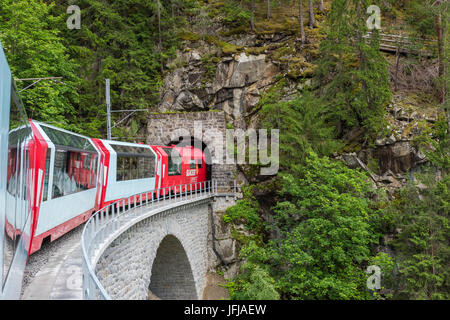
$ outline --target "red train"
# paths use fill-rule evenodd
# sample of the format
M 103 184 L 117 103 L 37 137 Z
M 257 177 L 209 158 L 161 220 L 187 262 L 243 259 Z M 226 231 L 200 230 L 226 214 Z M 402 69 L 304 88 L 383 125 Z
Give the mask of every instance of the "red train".
M 42 123 L 30 119 L 31 127 L 35 142 L 30 151 L 30 159 L 34 159 L 35 166 L 32 193 L 33 199 L 30 255 L 40 249 L 44 238 L 53 241 L 87 220 L 96 211 L 108 204 L 133 195 L 148 192 L 149 197 L 160 188 L 174 187 L 171 193 L 175 192 L 175 186 L 194 183 L 199 183 L 199 188 L 203 187 L 202 183 L 208 180 L 208 173 L 205 156 L 202 150 L 189 146 L 181 147 L 173 146 L 156 146 L 98 139 L 93 139 Z M 12 153 L 8 165 L 8 185 L 15 183 L 9 179 L 15 167 L 14 161 L 15 157 Z M 7 229 L 10 237 L 13 231 L 21 232 L 10 225 Z M 184 191 L 177 187 L 176 192 Z

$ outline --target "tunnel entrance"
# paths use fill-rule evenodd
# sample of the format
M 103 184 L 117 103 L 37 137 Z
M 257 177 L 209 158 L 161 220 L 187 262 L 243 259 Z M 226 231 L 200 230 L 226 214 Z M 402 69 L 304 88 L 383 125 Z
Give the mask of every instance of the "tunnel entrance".
M 196 138 L 192 136 L 180 136 L 178 139 L 170 141 L 168 144 L 168 146 L 172 145 L 176 145 L 178 147 L 192 146 L 197 148 L 201 148 L 201 149 L 205 156 L 207 167 L 207 175 L 206 179 L 209 180 L 211 179 L 211 168 L 212 160 L 211 153 L 208 147 L 203 141 Z
M 149 289 L 154 296 L 164 300 L 194 300 L 198 299 L 192 270 L 186 253 L 180 241 L 172 235 L 167 235 L 161 242 L 159 247 L 152 267 L 152 271 Z

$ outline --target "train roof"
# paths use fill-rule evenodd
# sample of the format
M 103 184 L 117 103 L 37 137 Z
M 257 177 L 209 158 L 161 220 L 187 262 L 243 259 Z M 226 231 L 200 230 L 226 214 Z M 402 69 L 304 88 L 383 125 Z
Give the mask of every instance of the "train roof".
M 125 142 L 112 140 L 100 139 L 93 139 L 98 140 L 102 142 L 106 147 L 111 149 L 119 155 L 126 156 L 131 156 L 150 157 L 154 157 L 155 153 L 154 152 L 149 145 L 137 143 Z
M 179 152 L 182 157 L 193 158 L 191 157 L 198 158 L 202 158 L 203 154 L 202 150 L 194 147 L 192 146 L 185 146 L 179 147 L 175 145 L 170 145 L 172 146 L 153 146 L 151 147 L 158 148 L 161 152 L 161 150 L 168 149 L 175 149 Z
M 89 137 L 74 133 L 67 130 L 63 129 L 41 122 L 30 120 L 36 127 L 39 131 L 40 135 L 43 136 L 46 141 L 50 141 L 55 145 L 61 147 L 69 149 L 74 149 L 87 152 L 97 152 L 97 150 Z

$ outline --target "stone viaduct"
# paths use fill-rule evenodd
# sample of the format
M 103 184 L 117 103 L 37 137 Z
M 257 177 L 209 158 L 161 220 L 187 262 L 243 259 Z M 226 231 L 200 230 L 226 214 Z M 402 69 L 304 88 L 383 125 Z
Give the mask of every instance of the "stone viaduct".
M 210 179 L 214 181 L 214 192 L 201 196 L 190 194 L 163 202 L 141 203 L 135 207 L 118 214 L 113 213 L 99 212 L 96 219 L 92 219 L 86 224 L 82 242 L 88 247 L 86 260 L 91 266 L 91 274 L 86 273 L 87 267 L 83 268 L 84 297 L 88 299 L 102 298 L 97 288 L 93 290 L 92 271 L 110 299 L 203 299 L 207 274 L 226 260 L 231 261 L 236 254 L 235 241 L 224 235 L 222 222 L 219 214 L 236 201 L 236 194 L 223 186 L 233 186 L 236 165 L 226 165 L 220 160 L 223 155 L 217 146 L 225 136 L 225 117 L 223 112 L 198 112 L 196 113 L 178 113 L 152 114 L 148 127 L 149 134 L 147 142 L 154 144 L 194 144 L 204 149 L 211 162 Z M 216 228 L 221 234 L 220 239 L 215 238 Z M 105 223 L 105 218 L 112 221 Z
M 215 222 L 214 212 L 223 211 L 227 207 L 235 203 L 235 198 L 230 195 L 204 197 L 197 200 L 189 200 L 189 194 L 186 201 L 181 198 L 178 203 L 169 202 L 165 205 L 143 207 L 130 214 L 131 218 L 125 227 L 106 236 L 111 241 L 105 241 L 99 257 L 95 263 L 95 273 L 98 279 L 111 299 L 130 300 L 159 299 L 182 300 L 192 300 L 203 299 L 207 272 L 212 271 L 220 264 L 222 257 L 217 255 L 214 236 Z

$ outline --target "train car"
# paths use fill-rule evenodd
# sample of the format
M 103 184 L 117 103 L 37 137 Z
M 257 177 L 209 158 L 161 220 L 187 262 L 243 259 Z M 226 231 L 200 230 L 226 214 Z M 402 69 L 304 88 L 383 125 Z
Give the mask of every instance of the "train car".
M 177 192 L 177 193 L 186 191 L 184 185 L 198 183 L 198 187 L 194 185 L 195 190 L 204 187 L 204 183 L 207 179 L 207 169 L 205 155 L 201 150 L 192 146 L 178 147 L 173 145 L 171 146 L 151 146 L 154 151 L 158 154 L 158 170 L 157 182 L 158 188 L 165 189 L 164 194 L 168 193 L 170 188 L 172 193 Z M 179 185 L 178 189 L 174 188 Z
M 31 126 L 36 143 L 32 153 L 36 160 L 36 172 L 37 186 L 34 191 L 36 203 L 33 213 L 33 233 L 30 254 L 39 250 L 44 239 L 53 241 L 82 223 L 88 220 L 94 210 L 94 205 L 97 192 L 96 188 L 99 169 L 99 159 L 100 153 L 90 138 L 40 122 L 30 120 Z
M 199 182 L 193 190 L 202 188 L 207 178 L 207 171 L 204 154 L 201 150 L 192 147 L 156 146 L 131 143 L 98 139 L 92 139 L 94 143 L 101 152 L 101 160 L 99 176 L 101 182 L 97 187 L 96 210 L 118 200 L 134 195 L 147 193 L 146 198 L 157 197 L 167 195 L 170 189 L 172 193 L 185 191 L 185 189 L 177 186 Z M 155 190 L 165 188 L 163 193 Z M 136 197 L 136 201 L 141 200 Z
M 32 223 L 32 210 L 34 203 L 33 191 L 36 184 L 35 178 L 35 161 L 32 150 L 35 146 L 31 129 L 27 119 L 25 110 L 16 89 L 3 49 L 0 42 L 0 299 L 16 299 L 20 297 L 22 281 L 31 243 Z
M 91 139 L 101 152 L 101 162 L 99 175 L 101 183 L 98 185 L 96 205 L 95 206 L 97 210 L 113 202 L 130 196 L 147 192 L 150 198 L 156 187 L 156 171 L 157 155 L 150 146 L 142 144 L 96 139 Z

